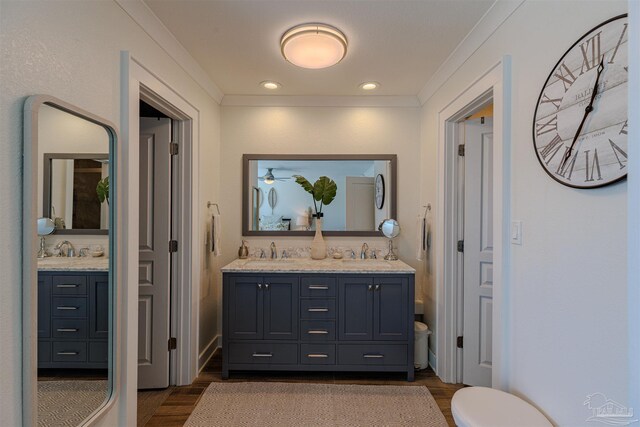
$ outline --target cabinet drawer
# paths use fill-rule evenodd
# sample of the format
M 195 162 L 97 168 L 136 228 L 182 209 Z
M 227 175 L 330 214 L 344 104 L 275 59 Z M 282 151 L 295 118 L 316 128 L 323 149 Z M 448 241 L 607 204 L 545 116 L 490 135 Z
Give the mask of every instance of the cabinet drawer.
M 87 346 L 86 342 L 68 341 L 70 342 L 52 342 L 53 360 L 55 362 L 87 362 Z
M 52 307 L 51 312 L 53 317 L 70 318 L 85 318 L 87 311 L 87 301 L 86 297 L 52 297 Z
M 336 297 L 336 279 L 331 277 L 313 276 L 303 276 L 301 279 L 301 287 L 300 294 L 304 297 Z
M 300 339 L 303 341 L 331 341 L 335 340 L 335 321 L 331 320 L 302 320 L 300 323 L 301 335 Z
M 336 315 L 336 306 L 335 299 L 301 299 L 301 318 L 305 319 L 335 319 Z
M 87 280 L 86 276 L 52 276 L 52 294 L 57 295 L 87 295 L 87 286 L 86 284 Z
M 229 350 L 229 363 L 250 364 L 296 364 L 298 356 L 298 348 L 297 344 L 280 344 L 258 343 L 231 343 Z
M 59 319 L 57 318 L 52 321 L 53 328 L 52 326 L 53 337 L 58 338 L 74 338 L 78 339 L 87 337 L 87 321 L 84 319 Z
M 302 365 L 335 365 L 335 344 L 301 344 L 300 349 L 300 360 Z
M 100 341 L 98 342 L 89 342 L 89 362 L 96 363 L 108 363 L 108 343 Z
M 338 346 L 338 363 L 342 365 L 406 365 L 408 362 L 407 349 L 406 345 L 355 344 L 344 344 Z
M 38 346 L 37 350 L 38 356 L 38 363 L 46 362 L 50 362 L 51 360 L 51 343 L 48 341 L 38 341 Z

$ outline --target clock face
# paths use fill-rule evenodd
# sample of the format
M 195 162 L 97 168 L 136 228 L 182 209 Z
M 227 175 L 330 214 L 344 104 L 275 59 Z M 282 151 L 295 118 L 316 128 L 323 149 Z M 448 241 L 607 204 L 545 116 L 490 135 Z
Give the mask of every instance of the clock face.
M 626 15 L 620 15 L 601 24 L 586 34 L 569 49 L 552 70 L 540 94 L 535 112 L 533 130 L 534 147 L 541 165 L 552 178 L 565 185 L 580 188 L 594 188 L 613 183 L 627 176 L 627 85 L 628 67 L 627 44 L 628 28 Z
M 375 179 L 375 204 L 378 209 L 382 209 L 384 204 L 385 192 L 384 179 L 382 175 L 378 174 Z

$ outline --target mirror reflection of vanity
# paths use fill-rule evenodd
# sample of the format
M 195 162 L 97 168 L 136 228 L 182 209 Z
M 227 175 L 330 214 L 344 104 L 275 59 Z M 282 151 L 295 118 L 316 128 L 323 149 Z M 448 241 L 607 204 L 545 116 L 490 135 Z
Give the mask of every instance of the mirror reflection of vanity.
M 331 204 L 323 207 L 323 234 L 330 236 L 381 236 L 378 226 L 384 219 L 397 217 L 396 198 L 396 169 L 397 157 L 392 155 L 275 155 L 247 154 L 243 156 L 243 235 L 265 235 L 270 236 L 313 235 L 314 222 L 311 196 L 294 180 L 293 175 L 302 175 L 312 183 L 322 176 L 327 176 L 336 182 L 338 189 L 335 198 Z
M 108 180 L 114 173 L 114 151 L 117 134 L 114 126 L 99 117 L 53 97 L 41 95 L 28 98 L 25 104 L 24 200 L 25 224 L 32 224 L 24 244 L 24 335 L 32 338 L 24 343 L 24 373 L 32 372 L 35 376 L 24 375 L 25 402 L 37 403 L 37 418 L 32 424 L 45 425 L 81 425 L 88 421 L 107 403 L 112 391 L 114 361 L 111 352 L 114 346 L 114 279 L 113 274 L 114 232 L 111 220 L 115 211 L 115 183 Z

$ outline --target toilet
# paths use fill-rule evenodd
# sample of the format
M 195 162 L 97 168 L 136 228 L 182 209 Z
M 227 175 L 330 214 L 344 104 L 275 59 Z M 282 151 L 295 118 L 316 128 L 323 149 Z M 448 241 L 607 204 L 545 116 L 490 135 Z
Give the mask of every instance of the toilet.
M 553 426 L 545 416 L 532 405 L 515 396 L 499 390 L 485 387 L 467 387 L 457 391 L 452 398 L 451 409 L 455 423 L 459 427 L 549 427 Z

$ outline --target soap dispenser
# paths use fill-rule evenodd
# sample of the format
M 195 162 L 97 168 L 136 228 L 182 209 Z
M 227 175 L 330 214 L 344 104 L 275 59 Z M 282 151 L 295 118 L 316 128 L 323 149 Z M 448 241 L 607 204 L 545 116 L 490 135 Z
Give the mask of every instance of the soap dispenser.
M 249 251 L 245 240 L 242 240 L 242 244 L 239 248 L 238 253 L 238 255 L 240 259 L 244 259 L 248 258 Z

